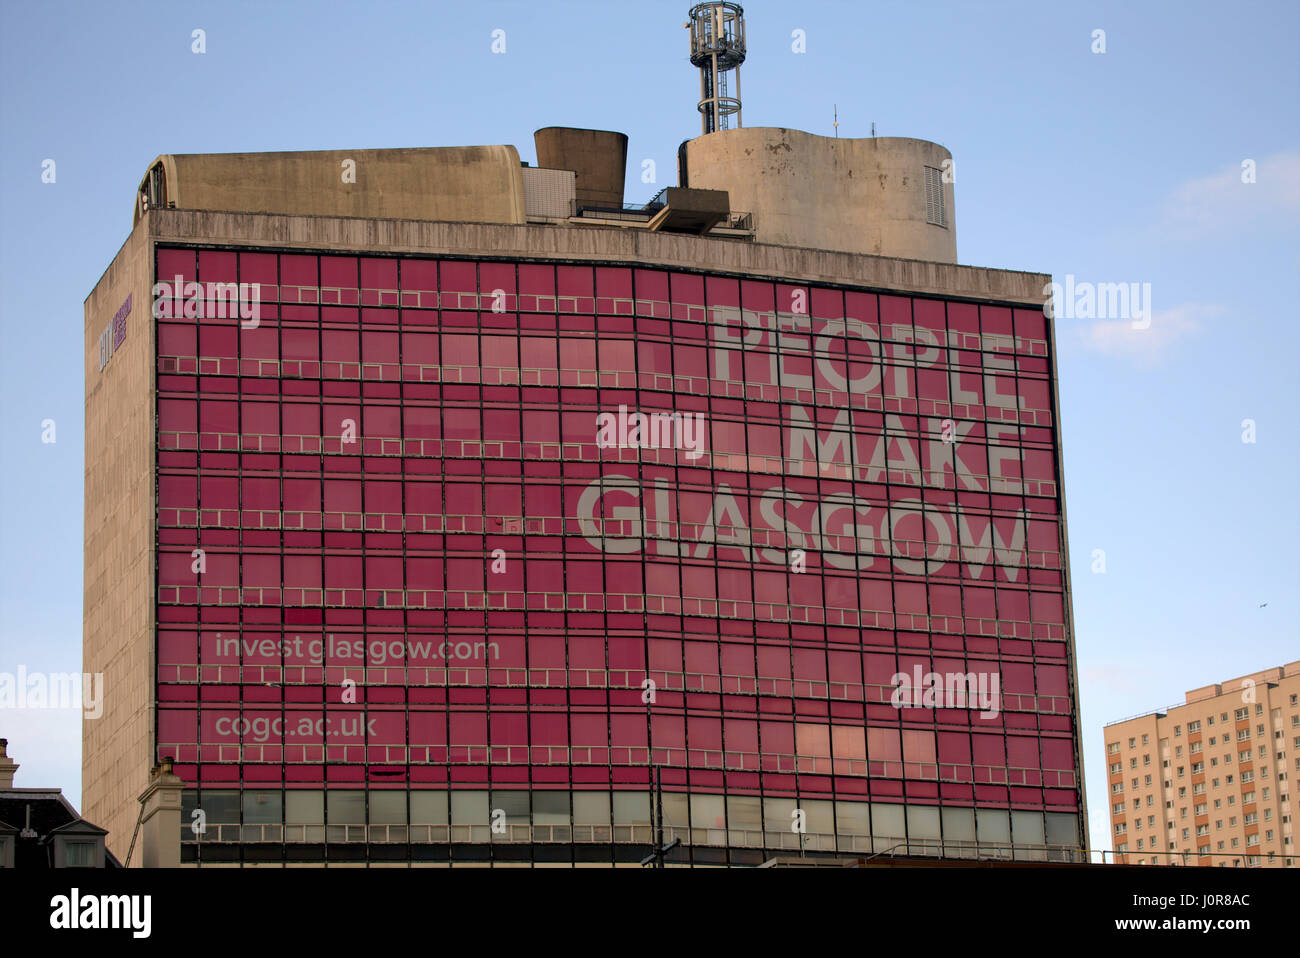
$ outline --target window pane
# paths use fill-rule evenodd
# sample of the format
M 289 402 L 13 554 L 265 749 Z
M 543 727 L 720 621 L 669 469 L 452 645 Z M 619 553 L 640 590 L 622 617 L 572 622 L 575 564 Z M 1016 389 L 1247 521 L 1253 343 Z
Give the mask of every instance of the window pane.
M 541 825 L 570 825 L 569 791 L 539 791 L 532 794 L 533 807 L 532 811 L 534 824 Z
M 351 790 L 342 791 L 332 790 L 327 792 L 327 809 L 328 825 L 359 825 L 365 823 L 365 791 Z
M 280 791 L 244 791 L 243 796 L 243 805 L 244 823 L 248 825 L 261 824 L 283 824 L 283 812 L 282 797 Z
M 456 791 L 451 794 L 451 809 L 453 823 L 459 825 L 486 825 L 490 823 L 488 796 L 487 791 Z
M 405 825 L 407 821 L 407 812 L 406 803 L 408 794 L 404 791 L 375 791 L 370 793 L 370 823 L 374 825 Z
M 605 792 L 573 792 L 573 809 L 574 823 L 588 825 L 610 825 L 610 795 Z
M 411 824 L 428 825 L 448 825 L 448 796 L 445 791 L 411 791 L 410 800 L 410 810 Z
M 324 797 L 321 791 L 303 791 L 287 791 L 285 798 L 286 824 L 313 825 L 324 825 Z

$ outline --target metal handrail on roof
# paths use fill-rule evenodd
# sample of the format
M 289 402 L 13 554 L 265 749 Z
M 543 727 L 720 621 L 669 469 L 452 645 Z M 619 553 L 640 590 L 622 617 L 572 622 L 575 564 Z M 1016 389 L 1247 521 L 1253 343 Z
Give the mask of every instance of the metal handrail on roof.
M 1130 721 L 1134 719 L 1150 716 L 1164 717 L 1171 709 L 1186 706 L 1187 702 L 1179 702 L 1174 704 L 1145 711 L 1120 719 L 1105 723 L 1104 728 Z

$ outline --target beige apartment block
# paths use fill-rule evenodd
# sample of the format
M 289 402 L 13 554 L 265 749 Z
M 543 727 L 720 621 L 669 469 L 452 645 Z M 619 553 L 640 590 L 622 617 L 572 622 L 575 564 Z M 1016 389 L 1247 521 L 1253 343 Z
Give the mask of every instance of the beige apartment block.
M 1295 842 L 1294 815 L 1299 807 L 1294 785 L 1300 776 L 1300 660 L 1186 692 L 1185 703 L 1105 726 L 1112 845 L 1117 863 L 1233 867 L 1297 867 L 1300 861 Z

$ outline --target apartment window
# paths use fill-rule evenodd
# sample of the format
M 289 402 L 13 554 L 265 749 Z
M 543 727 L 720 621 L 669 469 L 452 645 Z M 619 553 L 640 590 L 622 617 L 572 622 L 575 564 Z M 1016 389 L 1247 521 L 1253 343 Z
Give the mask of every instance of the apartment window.
M 1226 723 L 1228 720 L 1228 714 L 1225 712 L 1220 715 L 1221 721 Z
M 1217 851 L 1222 851 L 1224 848 L 1224 841 L 1218 841 L 1216 847 Z
M 1243 825 L 1249 825 L 1257 823 L 1258 819 L 1258 814 L 1254 812 L 1245 814 L 1243 821 Z
M 1250 739 L 1251 733 L 1249 729 L 1242 729 L 1237 734 L 1237 741 L 1240 742 Z
M 1119 782 L 1112 785 L 1112 794 L 1119 794 L 1123 792 L 1124 788 L 1123 783 Z
M 1255 704 L 1255 715 L 1261 715 L 1263 711 L 1262 704 Z
M 1177 769 L 1177 776 L 1181 778 L 1184 774 L 1185 766 L 1179 766 Z
M 1239 721 L 1249 717 L 1249 708 L 1242 708 L 1236 710 L 1234 713 L 1234 718 Z
M 1246 845 L 1249 847 L 1257 846 L 1259 843 L 1259 834 L 1251 834 L 1246 837 Z
M 1126 823 L 1119 823 L 1115 825 L 1115 834 L 1126 834 Z
M 1121 801 L 1113 805 L 1113 814 L 1117 815 L 1123 813 L 1125 807 L 1125 803 Z
M 1145 747 L 1145 745 L 1149 744 L 1149 734 L 1142 734 L 1142 743 Z
M 1190 835 L 1189 829 L 1183 827 L 1182 832 L 1182 836 L 1183 840 L 1188 840 Z
M 1273 830 L 1267 830 L 1265 834 L 1265 841 L 1271 842 L 1273 839 Z
M 1205 793 L 1206 789 L 1205 783 L 1203 782 L 1197 784 L 1193 786 L 1193 795 L 1200 795 Z
M 1136 745 L 1136 737 L 1130 737 L 1128 744 L 1128 748 L 1134 748 Z
M 1131 781 L 1131 787 L 1136 789 L 1138 786 L 1138 778 L 1134 777 Z
M 1256 726 L 1256 730 L 1257 734 L 1263 735 L 1265 732 L 1265 725 L 1261 724 Z
M 1199 720 L 1188 723 L 1188 732 L 1191 733 L 1200 731 L 1201 725 L 1200 721 Z
M 1235 804 L 1235 796 L 1229 795 L 1227 799 L 1227 803 L 1230 807 Z M 1219 802 L 1216 798 L 1215 806 L 1218 807 Z
M 1197 762 L 1192 765 L 1192 774 L 1196 774 L 1200 773 L 1204 771 L 1204 762 Z
M 1130 768 L 1137 768 L 1137 757 L 1135 756 L 1130 759 Z
M 1174 730 L 1174 737 L 1181 737 L 1181 725 L 1175 725 Z
M 1182 807 L 1180 810 L 1180 818 L 1186 818 L 1188 813 L 1187 807 Z
M 1218 759 L 1212 756 L 1211 761 L 1211 766 L 1213 767 L 1217 767 L 1218 763 Z
M 1107 755 L 1113 755 L 1118 753 L 1120 749 L 1120 744 L 1117 742 L 1112 742 L 1107 745 Z
M 1110 764 L 1110 770 L 1111 774 L 1116 774 L 1122 772 L 1122 762 L 1118 762 Z
M 1222 830 L 1222 820 L 1215 820 L 1215 830 Z M 1231 820 L 1235 823 L 1235 819 Z
M 1214 718 L 1212 715 L 1207 717 L 1207 725 L 1214 725 Z
M 1212 746 L 1216 744 L 1217 739 L 1214 735 L 1209 738 L 1209 745 Z
M 1148 787 L 1152 785 L 1152 779 L 1151 775 L 1145 775 L 1144 778 L 1144 785 Z
M 1196 833 L 1198 837 L 1208 836 L 1209 832 L 1209 825 L 1201 825 L 1197 826 Z
M 1154 799 L 1154 795 L 1148 794 L 1146 798 L 1146 804 L 1149 808 L 1153 805 Z
M 1297 694 L 1291 694 L 1289 700 L 1289 704 L 1293 706 L 1297 705 L 1298 698 Z
M 1270 789 L 1264 786 L 1262 795 L 1264 800 L 1268 800 L 1270 796 Z M 1248 794 L 1253 795 L 1253 792 Z
M 1237 818 L 1233 815 L 1229 820 L 1230 827 L 1235 827 L 1237 824 Z
M 1179 787 L 1178 797 L 1181 798 L 1185 797 L 1186 793 L 1186 787 Z
M 1153 828 L 1155 824 L 1155 820 L 1153 815 L 1148 816 L 1147 824 L 1149 828 Z
M 1251 755 L 1250 750 L 1246 749 L 1239 753 L 1238 757 L 1241 762 L 1246 762 L 1250 761 Z
M 1253 771 L 1246 771 L 1241 774 L 1241 781 L 1243 784 L 1251 782 L 1254 780 L 1254 775 Z M 1228 776 L 1229 784 L 1231 784 L 1232 776 Z M 1266 774 L 1267 768 L 1262 771 Z
M 1143 759 L 1143 766 L 1145 767 L 1150 766 L 1150 754 L 1144 754 Z
M 1182 757 L 1183 750 L 1182 746 L 1177 746 L 1175 750 L 1175 757 Z
M 1195 742 L 1190 744 L 1189 751 L 1190 754 L 1199 754 L 1202 749 L 1202 744 L 1199 742 Z M 1211 739 L 1211 744 L 1213 744 L 1213 739 Z
M 1272 810 L 1267 808 L 1264 811 L 1264 821 L 1271 821 Z
M 64 861 L 66 867 L 92 867 L 94 863 L 94 852 L 95 846 L 93 842 L 77 841 L 67 841 L 64 847 Z
M 1195 806 L 1195 814 L 1199 816 L 1199 815 L 1206 814 L 1207 810 L 1207 806 L 1205 803 L 1201 803 Z M 1217 807 L 1217 800 L 1216 805 Z

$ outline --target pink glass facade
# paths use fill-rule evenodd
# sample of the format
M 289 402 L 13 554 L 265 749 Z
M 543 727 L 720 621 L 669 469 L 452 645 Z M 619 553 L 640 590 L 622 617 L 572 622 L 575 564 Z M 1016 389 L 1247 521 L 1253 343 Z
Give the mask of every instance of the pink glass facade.
M 186 854 L 328 845 L 325 856 L 474 858 L 473 846 L 527 848 L 526 857 L 622 859 L 645 855 L 652 767 L 662 769 L 666 821 L 694 861 L 755 861 L 783 849 L 861 854 L 906 844 L 909 853 L 1046 857 L 1083 839 L 1050 333 L 1041 310 L 657 268 L 167 248 L 157 250 L 157 281 L 204 284 L 198 310 L 165 296 L 157 327 L 157 749 L 187 782 L 187 810 L 202 807 L 209 827 Z M 257 323 L 214 314 L 208 283 L 258 284 Z M 902 694 L 935 673 L 939 690 Z

